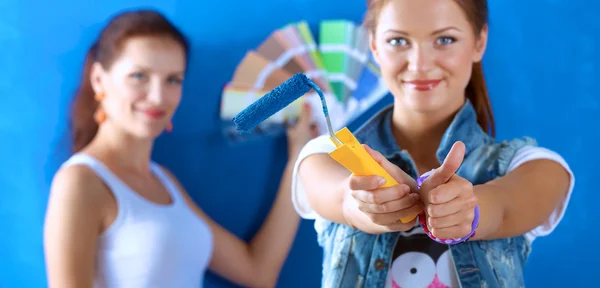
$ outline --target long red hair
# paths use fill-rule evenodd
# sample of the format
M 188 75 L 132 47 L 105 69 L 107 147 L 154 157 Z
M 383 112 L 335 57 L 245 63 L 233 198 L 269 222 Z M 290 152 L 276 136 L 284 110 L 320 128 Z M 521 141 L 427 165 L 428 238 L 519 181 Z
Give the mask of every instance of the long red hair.
M 466 96 L 473 105 L 477 115 L 478 123 L 482 129 L 493 137 L 495 137 L 495 124 L 491 105 L 481 62 L 472 64 L 472 75 L 466 89 Z M 469 22 L 473 28 L 475 35 L 479 35 L 484 27 L 488 22 L 488 6 L 486 0 L 454 0 L 462 9 L 465 13 Z M 367 0 L 367 11 L 363 25 L 373 34 L 377 25 L 377 21 L 381 11 L 390 0 Z
M 71 125 L 73 140 L 73 151 L 78 152 L 88 145 L 96 135 L 99 127 L 94 118 L 94 114 L 98 107 L 98 103 L 95 99 L 90 77 L 91 69 L 94 63 L 100 63 L 104 69 L 109 70 L 114 62 L 120 55 L 126 41 L 134 37 L 166 37 L 176 41 L 183 47 L 187 57 L 189 49 L 188 41 L 181 32 L 160 13 L 152 10 L 137 10 L 124 12 L 112 18 L 87 53 L 84 64 L 81 81 L 73 101 L 71 113 Z

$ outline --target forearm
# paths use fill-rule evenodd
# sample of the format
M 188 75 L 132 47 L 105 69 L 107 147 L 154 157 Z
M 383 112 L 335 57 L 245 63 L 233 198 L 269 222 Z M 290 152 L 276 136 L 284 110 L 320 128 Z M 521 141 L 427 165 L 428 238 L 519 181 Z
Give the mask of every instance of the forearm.
M 310 155 L 301 162 L 298 171 L 298 176 L 311 209 L 321 217 L 330 221 L 343 224 L 348 224 L 345 218 L 343 208 L 348 177 L 350 174 L 347 170 L 330 158 L 329 154 L 318 154 Z
M 499 228 L 503 225 L 503 221 L 505 212 L 505 200 L 502 191 L 498 191 L 497 187 L 493 185 L 487 185 L 477 185 L 473 187 L 478 202 L 480 213 L 479 225 L 473 238 L 473 240 L 490 240 L 498 237 Z
M 570 177 L 567 171 L 557 163 L 546 160 L 537 160 L 524 164 L 509 174 L 505 176 L 481 185 L 474 186 L 474 191 L 477 197 L 480 208 L 480 220 L 475 239 L 491 239 L 512 237 L 526 233 L 543 224 L 563 200 L 568 190 Z
M 291 182 L 294 159 L 290 159 L 286 167 L 280 183 L 278 192 L 272 208 L 265 222 L 262 227 L 252 240 L 249 246 L 251 257 L 260 277 L 260 282 L 267 287 L 274 287 L 281 269 L 288 255 L 296 234 L 299 225 L 300 219 L 295 211 L 291 201 Z

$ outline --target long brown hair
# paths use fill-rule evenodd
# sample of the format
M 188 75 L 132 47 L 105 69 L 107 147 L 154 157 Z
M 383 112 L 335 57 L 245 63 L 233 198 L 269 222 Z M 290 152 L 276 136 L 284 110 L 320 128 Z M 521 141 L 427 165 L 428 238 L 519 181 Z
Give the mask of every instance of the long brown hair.
M 466 89 L 466 96 L 473 105 L 477 115 L 478 123 L 482 129 L 493 137 L 495 137 L 495 123 L 483 71 L 482 62 L 472 64 L 472 75 Z M 475 35 L 479 36 L 483 28 L 488 22 L 488 6 L 486 0 L 453 0 L 460 6 L 465 13 L 468 20 L 473 28 Z M 373 34 L 377 26 L 380 13 L 385 6 L 391 0 L 367 0 L 367 11 L 363 25 Z
M 120 55 L 126 41 L 134 37 L 165 37 L 174 40 L 183 47 L 187 58 L 189 45 L 187 40 L 181 32 L 160 13 L 152 10 L 125 11 L 112 18 L 88 51 L 85 59 L 81 81 L 74 98 L 71 114 L 71 125 L 73 140 L 73 151 L 78 152 L 90 143 L 98 131 L 98 126 L 93 116 L 99 104 L 95 99 L 90 77 L 91 69 L 94 63 L 99 63 L 104 69 L 109 70 L 114 62 Z

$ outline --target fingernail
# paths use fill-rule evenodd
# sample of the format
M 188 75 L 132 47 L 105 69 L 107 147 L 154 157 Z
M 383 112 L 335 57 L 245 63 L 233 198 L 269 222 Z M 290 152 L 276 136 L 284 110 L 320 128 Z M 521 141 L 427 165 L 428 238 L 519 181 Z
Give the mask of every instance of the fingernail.
M 386 179 L 382 177 L 379 177 L 379 178 L 378 182 L 380 186 L 385 184 L 386 183 Z

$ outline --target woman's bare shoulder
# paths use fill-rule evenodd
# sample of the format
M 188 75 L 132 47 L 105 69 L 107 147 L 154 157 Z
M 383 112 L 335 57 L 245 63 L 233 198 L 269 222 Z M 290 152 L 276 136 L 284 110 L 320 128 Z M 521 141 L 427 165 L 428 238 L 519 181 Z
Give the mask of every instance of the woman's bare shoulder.
M 67 209 L 73 209 L 82 213 L 92 213 L 101 210 L 97 208 L 104 206 L 110 198 L 110 193 L 102 180 L 92 169 L 85 165 L 77 164 L 61 167 L 56 173 L 52 181 L 50 192 L 49 205 L 55 205 Z

